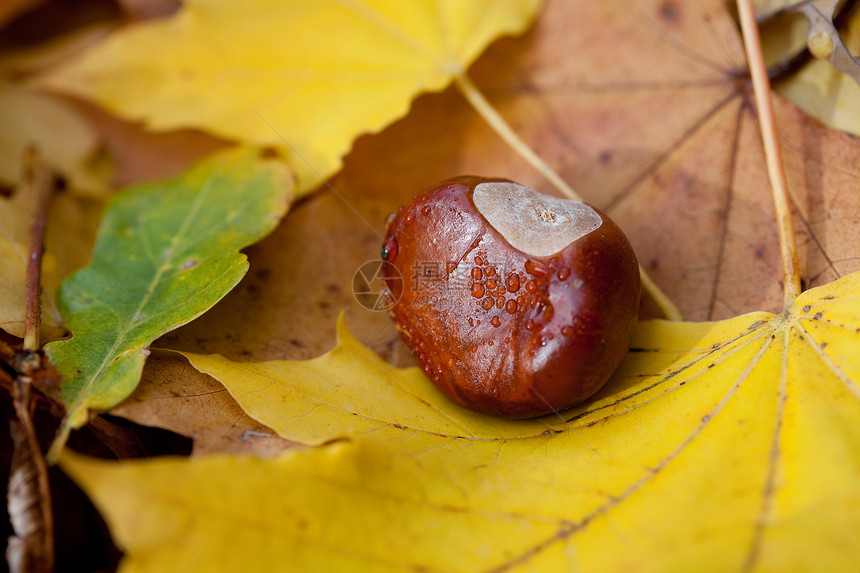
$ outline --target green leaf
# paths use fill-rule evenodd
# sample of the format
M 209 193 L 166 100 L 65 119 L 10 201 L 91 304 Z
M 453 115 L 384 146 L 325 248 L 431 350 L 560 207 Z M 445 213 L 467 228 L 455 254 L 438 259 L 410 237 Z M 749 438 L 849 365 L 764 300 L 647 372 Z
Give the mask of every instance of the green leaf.
M 123 192 L 107 207 L 91 262 L 64 282 L 59 293 L 59 308 L 74 337 L 46 345 L 45 351 L 63 377 L 58 397 L 68 410 L 51 455 L 56 457 L 71 428 L 85 424 L 89 409 L 106 409 L 120 402 L 133 391 L 139 381 L 148 346 L 156 338 L 200 316 L 222 298 L 241 280 L 248 268 L 247 257 L 238 251 L 272 231 L 286 212 L 292 193 L 292 178 L 284 164 L 261 160 L 256 152 L 241 150 L 218 154 L 171 181 L 137 187 Z

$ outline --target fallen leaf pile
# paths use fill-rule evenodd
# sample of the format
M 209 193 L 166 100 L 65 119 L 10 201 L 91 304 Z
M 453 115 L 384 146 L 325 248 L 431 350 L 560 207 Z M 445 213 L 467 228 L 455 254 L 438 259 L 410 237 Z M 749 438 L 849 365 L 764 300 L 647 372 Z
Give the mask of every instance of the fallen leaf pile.
M 773 97 L 797 235 L 804 293 L 784 305 L 779 240 L 756 109 L 738 24 L 723 0 L 603 2 L 484 0 L 230 2 L 187 0 L 171 14 L 143 20 L 139 15 L 172 12 L 169 1 L 131 9 L 109 35 L 9 73 L 0 56 L 0 96 L 16 103 L 0 109 L 1 141 L 0 180 L 14 187 L 19 155 L 33 142 L 45 142 L 47 113 L 9 110 L 51 109 L 69 142 L 44 148 L 45 161 L 66 181 L 47 217 L 42 330 L 46 342 L 68 330 L 73 337 L 43 347 L 64 378 L 42 389 L 66 410 L 51 455 L 92 501 L 121 552 L 120 571 L 249 570 L 346 571 L 853 571 L 860 563 L 860 356 L 860 143 L 854 135 L 857 82 L 825 58 L 784 77 Z M 615 376 L 594 398 L 570 411 L 526 421 L 500 420 L 464 410 L 444 398 L 412 363 L 386 314 L 364 309 L 352 295 L 353 276 L 363 263 L 377 259 L 386 218 L 421 189 L 455 174 L 500 175 L 552 194 L 551 184 L 516 154 L 451 85 L 468 75 L 515 132 L 587 200 L 609 214 L 627 234 L 647 272 L 688 319 L 667 322 L 648 299 L 630 352 Z M 29 195 L 0 196 L 0 328 L 22 337 Z M 98 459 L 86 424 L 102 413 L 132 436 L 157 426 L 194 439 L 190 457 Z M 812 9 L 776 0 L 758 3 L 772 69 L 806 49 L 787 12 Z M 151 182 L 153 158 L 207 156 L 172 179 Z M 851 52 L 860 18 L 852 17 L 837 45 Z M 102 205 L 105 189 L 140 179 Z M 115 171 L 102 169 L 110 151 Z

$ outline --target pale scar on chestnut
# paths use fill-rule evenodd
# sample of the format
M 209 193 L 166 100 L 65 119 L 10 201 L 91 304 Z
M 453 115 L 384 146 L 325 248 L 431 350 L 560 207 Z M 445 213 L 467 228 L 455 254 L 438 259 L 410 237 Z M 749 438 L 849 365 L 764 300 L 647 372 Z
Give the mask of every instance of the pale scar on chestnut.
M 418 195 L 392 218 L 382 252 L 406 280 L 387 275 L 388 286 L 397 302 L 389 311 L 398 329 L 430 380 L 446 395 L 461 405 L 483 413 L 518 418 L 536 417 L 566 409 L 592 396 L 612 375 L 627 352 L 637 320 L 640 294 L 639 271 L 635 253 L 623 233 L 607 216 L 588 204 L 547 196 L 508 180 L 461 176 L 442 182 Z
M 515 248 L 533 256 L 547 256 L 556 253 L 572 242 L 600 227 L 602 219 L 593 208 L 584 203 L 551 197 L 515 183 L 500 181 L 477 184 L 473 193 L 473 201 L 479 213 Z

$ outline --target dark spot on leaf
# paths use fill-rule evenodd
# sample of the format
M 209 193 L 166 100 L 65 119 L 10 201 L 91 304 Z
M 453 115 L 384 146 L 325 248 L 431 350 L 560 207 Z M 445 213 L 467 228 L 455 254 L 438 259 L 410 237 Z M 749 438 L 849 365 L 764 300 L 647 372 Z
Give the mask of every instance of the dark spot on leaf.
M 811 309 L 811 305 L 806 305 L 802 307 L 802 310 L 805 312 L 809 312 Z
M 709 422 L 709 421 L 711 418 L 711 416 L 709 415 L 704 415 L 701 419 L 702 422 L 705 423 Z
M 715 363 L 710 363 L 712 364 L 709 364 L 707 368 L 709 369 L 715 367 Z
M 827 342 L 824 342 L 820 344 L 820 349 L 825 349 L 828 344 Z
M 194 267 L 198 265 L 199 263 L 200 262 L 193 258 L 188 258 L 183 264 L 181 269 L 186 270 Z
M 822 312 L 818 312 L 813 315 L 813 319 L 820 319 L 822 316 Z
M 303 345 L 299 340 L 295 339 L 292 339 L 288 342 L 294 346 L 299 347 L 303 347 Z
M 326 441 L 321 444 L 323 446 L 329 446 L 334 444 L 343 443 L 351 443 L 351 439 L 347 437 L 337 437 L 339 438 L 334 438 Z
M 679 16 L 678 9 L 674 2 L 666 1 L 660 6 L 659 13 L 662 18 L 666 20 L 673 21 L 678 20 Z

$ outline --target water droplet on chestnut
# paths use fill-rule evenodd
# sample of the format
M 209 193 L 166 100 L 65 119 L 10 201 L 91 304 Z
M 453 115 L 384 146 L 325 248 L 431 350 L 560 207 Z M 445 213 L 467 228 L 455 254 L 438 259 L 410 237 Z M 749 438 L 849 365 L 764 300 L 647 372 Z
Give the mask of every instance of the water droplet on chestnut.
M 393 262 L 397 255 L 399 246 L 396 237 L 390 236 L 385 242 L 381 250 L 381 257 L 383 261 Z

